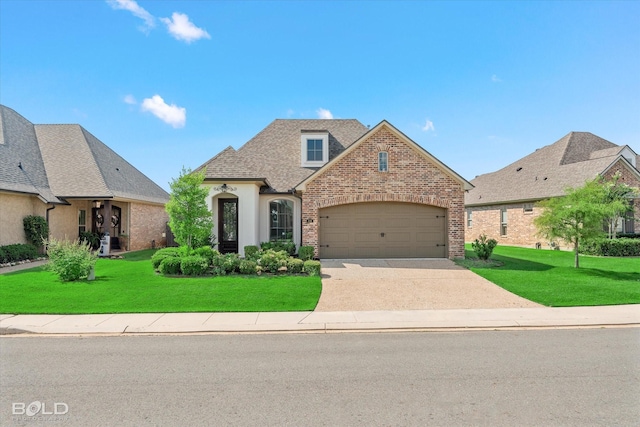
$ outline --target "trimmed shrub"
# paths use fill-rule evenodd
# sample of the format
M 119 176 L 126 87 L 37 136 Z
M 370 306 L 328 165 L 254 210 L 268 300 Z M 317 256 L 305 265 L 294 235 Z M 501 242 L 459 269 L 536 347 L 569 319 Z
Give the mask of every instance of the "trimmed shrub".
M 205 258 L 209 266 L 213 264 L 213 258 L 216 256 L 220 255 L 218 251 L 214 249 L 209 246 L 203 246 L 198 248 L 197 248 L 191 252 L 195 255 Z
M 27 241 L 37 247 L 41 247 L 43 244 L 43 242 L 47 240 L 49 232 L 49 227 L 47 222 L 45 218 L 41 216 L 30 215 L 23 218 L 23 225 L 25 234 Z
M 301 246 L 299 249 L 298 253 L 299 257 L 302 261 L 312 260 L 314 256 L 314 247 L 312 246 Z
M 599 256 L 624 257 L 633 257 L 640 256 L 640 239 L 628 238 L 620 238 L 614 239 L 602 238 L 588 241 L 581 244 L 579 249 L 581 253 Z
M 207 271 L 209 267 L 209 261 L 205 257 L 197 255 L 192 255 L 180 259 L 180 267 L 182 274 L 192 276 L 199 276 L 204 275 Z
M 243 259 L 245 260 L 240 260 L 239 267 L 239 272 L 242 274 L 249 275 L 253 275 L 257 274 L 257 264 L 255 261 L 251 260 Z
M 321 272 L 321 265 L 320 261 L 310 260 L 306 260 L 308 261 L 304 261 L 303 268 L 304 272 L 308 273 L 311 276 L 320 276 Z
M 289 258 L 287 262 L 287 270 L 289 273 L 296 274 L 302 273 L 304 265 L 304 261 L 302 259 L 296 258 Z
M 161 274 L 168 275 L 177 275 L 181 274 L 181 259 L 176 256 L 167 256 L 160 262 L 159 266 L 159 270 Z
M 295 254 L 296 248 L 294 241 L 270 241 L 268 242 L 262 242 L 260 246 L 263 251 L 271 249 L 277 252 L 281 251 L 285 251 L 291 256 Z
M 213 273 L 216 275 L 226 275 L 237 271 L 239 267 L 240 261 L 238 254 L 232 253 L 222 254 L 218 255 L 213 258 Z
M 248 245 L 244 247 L 244 252 L 246 260 L 247 259 L 254 260 L 258 258 L 259 247 L 254 245 Z
M 160 265 L 162 261 L 166 258 L 171 257 L 180 257 L 180 253 L 179 248 L 173 247 L 166 248 L 160 249 L 153 254 L 151 258 L 152 265 L 155 270 L 159 270 Z
M 79 236 L 80 241 L 85 242 L 89 244 L 93 250 L 97 250 L 100 246 L 101 238 L 100 234 L 91 232 L 89 231 L 84 231 L 86 232 L 81 232 Z
M 49 261 L 44 268 L 58 275 L 61 281 L 65 282 L 70 281 L 74 281 L 87 278 L 92 268 L 94 267 L 97 260 L 97 255 L 91 249 L 88 243 L 77 240 L 72 242 L 68 241 L 59 241 L 53 238 L 48 241 L 47 250 Z
M 475 252 L 479 259 L 487 261 L 491 256 L 494 249 L 497 245 L 497 241 L 494 239 L 487 239 L 487 236 L 483 234 L 471 244 L 472 248 Z
M 266 249 L 268 250 L 263 250 L 257 262 L 260 267 L 266 272 L 277 273 L 280 268 L 287 266 L 287 261 L 290 255 L 285 251 L 277 251 L 270 249 Z
M 11 244 L 13 245 L 0 246 L 0 263 L 8 263 L 22 261 L 32 259 L 36 259 L 38 256 L 38 251 L 35 245 L 29 244 Z

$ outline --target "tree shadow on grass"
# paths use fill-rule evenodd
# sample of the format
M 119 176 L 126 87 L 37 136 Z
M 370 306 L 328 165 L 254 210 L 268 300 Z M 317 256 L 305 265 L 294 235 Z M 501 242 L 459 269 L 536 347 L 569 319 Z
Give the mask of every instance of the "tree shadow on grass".
M 593 277 L 604 278 L 612 280 L 621 281 L 637 282 L 640 289 L 640 273 L 619 272 L 588 268 L 580 268 L 581 272 L 586 275 Z
M 554 266 L 547 264 L 516 258 L 505 256 L 499 255 L 495 255 L 491 257 L 498 261 L 501 261 L 504 265 L 496 268 L 501 270 L 524 271 L 546 271 L 550 270 L 554 268 Z

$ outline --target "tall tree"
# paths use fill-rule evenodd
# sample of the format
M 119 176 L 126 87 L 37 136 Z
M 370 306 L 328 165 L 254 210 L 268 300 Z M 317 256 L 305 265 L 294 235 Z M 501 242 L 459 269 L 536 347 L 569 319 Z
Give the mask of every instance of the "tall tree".
M 212 216 L 205 202 L 208 191 L 200 185 L 204 182 L 204 173 L 194 173 L 189 169 L 183 168 L 179 177 L 170 183 L 171 192 L 169 201 L 165 207 L 170 219 L 169 225 L 177 242 L 191 249 L 211 242 L 213 225 Z
M 586 182 L 584 186 L 577 188 L 568 188 L 565 196 L 545 200 L 539 203 L 544 211 L 534 221 L 540 235 L 551 240 L 558 238 L 562 239 L 572 244 L 575 256 L 575 267 L 579 269 L 579 244 L 585 240 L 604 235 L 603 226 L 605 218 L 613 211 L 614 207 L 620 209 L 620 201 L 606 203 L 606 189 L 602 180 L 598 178 L 591 181 Z

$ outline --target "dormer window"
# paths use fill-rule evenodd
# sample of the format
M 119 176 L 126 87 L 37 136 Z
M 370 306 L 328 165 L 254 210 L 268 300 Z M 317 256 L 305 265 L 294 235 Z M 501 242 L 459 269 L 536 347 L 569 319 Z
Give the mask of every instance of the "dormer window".
M 329 150 L 329 140 L 327 132 L 317 131 L 302 131 L 301 136 L 301 165 L 304 167 L 320 167 L 328 162 Z

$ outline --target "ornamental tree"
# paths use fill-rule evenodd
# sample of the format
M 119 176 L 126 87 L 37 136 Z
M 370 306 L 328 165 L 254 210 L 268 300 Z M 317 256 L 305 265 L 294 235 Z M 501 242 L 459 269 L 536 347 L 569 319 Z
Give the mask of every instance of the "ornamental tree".
M 204 182 L 204 173 L 195 173 L 183 167 L 179 177 L 170 183 L 171 192 L 169 201 L 166 206 L 166 210 L 169 216 L 169 225 L 178 243 L 191 249 L 211 243 L 213 225 L 212 216 L 205 202 L 208 191 L 200 185 Z
M 565 196 L 553 198 L 542 201 L 537 205 L 543 208 L 543 212 L 534 221 L 540 235 L 550 240 L 560 238 L 572 244 L 575 256 L 575 268 L 579 268 L 579 246 L 581 242 L 604 235 L 603 225 L 606 218 L 613 212 L 624 210 L 628 205 L 623 201 L 617 199 L 613 200 L 607 200 L 607 189 L 604 181 L 598 178 L 587 182 L 582 187 L 565 189 Z

